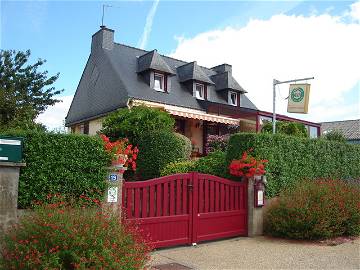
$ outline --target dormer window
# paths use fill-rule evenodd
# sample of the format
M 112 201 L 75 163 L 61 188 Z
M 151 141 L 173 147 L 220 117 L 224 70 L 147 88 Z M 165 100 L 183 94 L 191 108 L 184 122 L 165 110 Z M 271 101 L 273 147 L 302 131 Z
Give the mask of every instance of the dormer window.
M 164 92 L 166 91 L 165 84 L 165 75 L 163 74 L 158 73 L 154 73 L 154 89 L 158 91 Z
M 195 97 L 198 99 L 205 99 L 205 88 L 204 84 L 202 84 L 196 83 L 195 86 Z
M 228 94 L 228 103 L 233 106 L 238 106 L 238 93 L 236 92 L 229 91 Z

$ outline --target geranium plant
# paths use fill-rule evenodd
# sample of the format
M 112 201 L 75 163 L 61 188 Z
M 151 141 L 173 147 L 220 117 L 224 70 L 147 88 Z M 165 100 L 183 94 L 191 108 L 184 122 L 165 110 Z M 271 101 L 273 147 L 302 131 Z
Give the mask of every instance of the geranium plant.
M 106 151 L 111 154 L 112 160 L 112 164 L 115 165 L 122 165 L 131 169 L 135 171 L 136 169 L 136 162 L 137 156 L 139 151 L 137 147 L 130 144 L 127 138 L 123 139 L 115 140 L 117 141 L 111 142 L 110 140 L 106 135 L 102 134 L 100 136 L 104 142 L 104 146 Z
M 237 160 L 233 160 L 229 166 L 229 170 L 231 175 L 238 176 L 252 177 L 256 175 L 261 175 L 265 174 L 266 170 L 265 169 L 266 163 L 269 161 L 265 160 L 261 160 L 257 159 L 249 154 L 246 150 L 243 154 L 241 159 Z

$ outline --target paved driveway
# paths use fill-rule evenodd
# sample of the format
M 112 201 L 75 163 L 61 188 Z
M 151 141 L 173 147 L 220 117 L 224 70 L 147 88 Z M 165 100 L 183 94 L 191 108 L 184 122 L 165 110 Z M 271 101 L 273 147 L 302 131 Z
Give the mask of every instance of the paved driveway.
M 360 239 L 355 240 L 335 246 L 330 246 L 311 243 L 302 243 L 291 241 L 270 239 L 265 237 L 247 238 L 243 237 L 205 243 L 194 247 L 190 246 L 164 249 L 153 252 L 151 263 L 152 269 L 171 269 L 175 270 L 196 269 L 360 269 Z

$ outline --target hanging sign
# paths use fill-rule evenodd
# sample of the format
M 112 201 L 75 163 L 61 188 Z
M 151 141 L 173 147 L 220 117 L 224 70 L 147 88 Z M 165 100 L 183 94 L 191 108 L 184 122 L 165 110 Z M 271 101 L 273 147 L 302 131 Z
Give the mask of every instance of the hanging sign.
M 292 113 L 308 113 L 309 94 L 310 92 L 310 84 L 290 84 L 289 92 L 288 105 L 287 112 Z
M 110 203 L 117 202 L 118 192 L 118 187 L 109 187 L 108 190 L 107 202 Z

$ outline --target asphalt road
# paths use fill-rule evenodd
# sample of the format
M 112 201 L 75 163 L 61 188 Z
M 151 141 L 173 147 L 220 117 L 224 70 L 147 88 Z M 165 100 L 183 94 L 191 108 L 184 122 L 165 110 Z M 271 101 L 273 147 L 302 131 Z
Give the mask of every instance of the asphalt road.
M 243 237 L 200 244 L 194 247 L 188 246 L 164 249 L 153 252 L 150 264 L 150 269 L 168 269 L 174 270 L 197 269 L 286 269 L 360 269 L 360 238 L 339 245 L 333 246 L 317 243 L 300 242 L 266 238 L 262 237 L 250 238 Z

